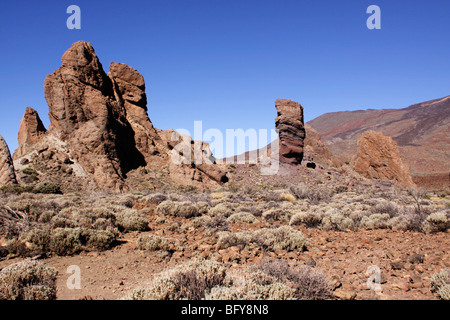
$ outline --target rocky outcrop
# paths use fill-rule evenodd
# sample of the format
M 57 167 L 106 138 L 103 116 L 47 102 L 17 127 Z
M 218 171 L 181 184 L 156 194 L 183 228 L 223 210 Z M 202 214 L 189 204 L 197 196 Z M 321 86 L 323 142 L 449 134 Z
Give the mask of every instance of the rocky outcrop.
M 370 130 L 363 133 L 358 141 L 358 149 L 356 157 L 352 162 L 353 169 L 365 177 L 371 179 L 385 179 L 394 181 L 397 184 L 403 187 L 413 186 L 414 184 L 411 177 L 408 166 L 403 162 L 396 142 L 392 140 L 392 138 L 375 131 Z
M 102 66 L 90 43 L 81 41 L 74 44 L 62 57 L 62 66 L 52 74 L 47 76 L 45 80 L 45 96 L 49 106 L 49 116 L 51 123 L 49 132 L 68 144 L 72 157 L 83 166 L 84 170 L 93 176 L 98 185 L 103 188 L 118 190 L 122 189 L 127 172 L 145 164 L 144 156 L 136 149 L 132 127 L 126 119 L 126 112 L 124 106 L 115 98 L 112 82 L 103 70 Z
M 21 121 L 19 130 L 18 135 L 18 147 L 15 151 L 13 157 L 15 159 L 23 156 L 29 152 L 33 150 L 33 146 L 37 144 L 40 141 L 42 137 L 47 131 L 42 122 L 36 110 L 30 107 L 27 107 L 24 115 Z
M 139 173 L 151 172 L 157 175 L 166 174 L 179 184 L 193 184 L 199 187 L 211 183 L 226 182 L 226 172 L 217 166 L 214 161 L 198 163 L 188 157 L 179 165 L 172 161 L 173 150 L 177 148 L 177 140 L 172 139 L 172 130 L 162 131 L 154 127 L 147 113 L 147 101 L 144 78 L 138 71 L 122 63 L 111 63 L 109 74 L 106 74 L 91 44 L 80 40 L 62 55 L 62 66 L 46 77 L 44 88 L 49 110 L 50 125 L 47 133 L 36 112 L 30 108 L 26 112 L 19 133 L 19 147 L 16 153 L 18 165 L 24 161 L 37 168 L 43 175 L 52 175 L 56 177 L 63 172 L 83 185 L 92 186 L 84 180 L 93 180 L 98 189 L 124 191 L 132 184 L 145 184 L 146 177 Z M 199 152 L 206 155 L 210 153 L 208 145 L 202 143 Z M 198 145 L 189 138 L 187 142 L 190 152 L 194 151 L 193 146 Z M 127 180 L 129 174 L 138 178 L 133 181 Z M 150 175 L 149 180 L 154 181 L 155 177 Z M 41 162 L 46 162 L 44 167 Z
M 0 134 L 0 187 L 6 185 L 17 184 L 14 168 L 13 163 L 8 146 L 7 146 L 6 142 Z
M 331 152 L 326 145 L 322 142 L 320 134 L 308 124 L 304 124 L 306 136 L 304 140 L 304 160 L 316 163 L 324 167 L 328 167 L 336 165 L 336 161 L 333 156 Z
M 305 133 L 303 114 L 303 108 L 299 103 L 286 99 L 276 99 L 275 104 L 277 111 L 277 116 L 275 120 L 275 124 L 278 131 L 280 143 L 279 146 L 279 156 L 280 162 L 291 164 L 300 164 L 303 158 L 303 152 Z

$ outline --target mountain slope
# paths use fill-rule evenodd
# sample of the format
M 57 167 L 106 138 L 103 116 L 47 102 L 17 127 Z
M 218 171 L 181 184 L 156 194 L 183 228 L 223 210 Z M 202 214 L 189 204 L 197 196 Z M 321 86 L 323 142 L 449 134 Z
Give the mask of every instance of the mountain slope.
M 399 146 L 401 155 L 410 168 L 414 180 L 418 185 L 430 187 L 449 187 L 450 159 L 450 95 L 443 98 L 420 103 L 401 109 L 363 110 L 328 113 L 308 122 L 321 136 L 324 142 L 335 156 L 339 157 L 344 161 L 349 161 L 355 153 L 357 148 L 356 143 L 359 137 L 364 131 L 371 130 L 377 131 L 393 138 Z

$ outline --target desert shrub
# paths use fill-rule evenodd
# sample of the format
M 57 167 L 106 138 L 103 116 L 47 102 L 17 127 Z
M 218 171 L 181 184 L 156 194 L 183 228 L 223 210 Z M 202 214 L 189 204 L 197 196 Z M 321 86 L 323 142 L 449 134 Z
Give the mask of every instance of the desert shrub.
M 145 202 L 159 204 L 167 199 L 167 197 L 165 194 L 159 193 L 154 193 L 156 194 L 151 194 L 144 197 L 143 200 Z
M 169 250 L 171 242 L 169 239 L 162 237 L 154 235 L 143 235 L 138 237 L 137 241 L 137 245 L 138 249 L 143 250 L 152 251 L 165 250 Z
M 435 212 L 430 214 L 425 220 L 422 225 L 422 230 L 426 233 L 444 232 L 450 227 L 450 223 L 449 214 L 445 211 L 438 211 L 440 212 Z
M 12 185 L 8 185 L 0 187 L 0 191 L 3 193 L 8 193 L 19 194 L 33 192 L 33 186 L 29 185 L 25 185 L 11 184 Z
M 338 231 L 353 230 L 355 229 L 355 224 L 353 220 L 349 217 L 345 215 L 337 209 L 332 209 L 325 212 L 322 219 L 321 225 L 322 229 L 327 230 L 334 230 Z
M 51 182 L 40 182 L 34 187 L 33 192 L 37 193 L 48 194 L 60 194 L 62 193 L 59 187 L 55 184 Z
M 46 227 L 41 227 L 43 228 L 34 228 L 27 231 L 21 234 L 19 240 L 27 242 L 32 246 L 32 249 L 37 250 L 47 251 L 50 242 L 51 236 L 51 231 L 50 229 Z
M 213 287 L 222 285 L 226 275 L 226 268 L 218 263 L 210 260 L 195 260 L 166 271 L 162 273 L 153 280 L 150 288 L 140 288 L 131 293 L 129 298 L 133 300 L 178 300 L 183 299 L 198 300 L 204 298 L 210 291 Z
M 229 285 L 217 286 L 211 289 L 211 292 L 205 296 L 205 300 L 290 300 L 294 299 L 295 289 L 294 289 L 283 283 L 277 282 L 274 278 L 267 275 L 258 270 L 252 272 L 244 277 L 236 277 L 232 279 L 232 283 Z
M 280 197 L 282 201 L 288 201 L 292 203 L 295 203 L 296 199 L 295 196 L 289 193 L 282 193 Z
M 218 215 L 213 217 L 207 216 L 203 216 L 195 218 L 192 222 L 192 226 L 195 228 L 202 227 L 212 230 L 217 231 L 225 230 L 227 229 L 229 224 L 227 220 L 224 216 Z
M 292 214 L 290 211 L 276 208 L 272 208 L 262 213 L 262 218 L 267 221 L 281 221 L 288 222 Z
M 36 175 L 38 174 L 36 170 L 30 167 L 26 167 L 28 168 L 25 168 L 21 171 L 25 174 L 30 175 Z
M 130 231 L 145 231 L 148 227 L 148 221 L 145 216 L 139 214 L 136 210 L 130 209 L 126 209 L 119 212 L 115 214 L 115 223 L 119 230 Z
M 450 269 L 447 268 L 447 269 L 440 270 L 442 271 L 436 273 L 430 278 L 431 282 L 431 288 L 433 292 L 437 293 L 440 297 L 441 299 L 446 300 L 450 300 Z
M 178 217 L 190 218 L 192 217 L 199 216 L 200 214 L 197 207 L 191 203 L 187 201 L 183 202 L 177 202 L 170 200 L 166 200 L 158 205 L 156 208 L 156 212 L 161 213 L 166 215 L 170 215 Z
M 227 218 L 233 214 L 233 209 L 223 203 L 220 203 L 218 204 L 209 210 L 208 214 L 211 216 L 223 216 Z
M 45 267 L 40 262 L 34 261 L 27 261 L 4 268 L 0 273 L 0 300 L 52 300 L 56 299 L 56 284 L 55 284 L 57 272 L 52 268 Z
M 295 290 L 294 297 L 300 300 L 319 300 L 330 299 L 332 288 L 330 283 L 326 276 L 320 271 L 307 266 L 301 267 L 290 267 L 287 262 L 283 260 L 262 260 L 258 266 L 261 271 L 283 283 L 287 282 L 292 284 L 292 286 Z
M 238 212 L 233 214 L 229 217 L 227 219 L 228 222 L 232 222 L 236 223 L 237 222 L 241 222 L 253 224 L 258 222 L 258 219 L 250 213 L 246 212 Z
M 389 214 L 386 213 L 382 214 L 376 213 L 378 214 L 373 214 L 369 216 L 365 216 L 361 221 L 361 226 L 362 226 L 368 229 L 385 229 L 390 227 L 390 223 L 389 222 L 390 218 Z
M 105 250 L 111 247 L 117 236 L 115 233 L 109 230 L 87 229 L 82 229 L 82 234 L 86 246 L 95 249 L 101 250 Z
M 218 246 L 223 249 L 233 246 L 242 246 L 244 247 L 248 245 L 253 244 L 264 249 L 272 251 L 276 250 L 297 251 L 301 251 L 305 250 L 308 243 L 302 233 L 288 226 L 282 226 L 274 229 L 264 228 L 248 232 L 226 233 L 219 235 Z
M 388 214 L 390 218 L 394 217 L 398 215 L 399 215 L 401 209 L 400 208 L 396 203 L 389 201 L 382 201 L 375 206 L 370 210 L 372 214 Z
M 413 222 L 409 215 L 400 215 L 390 219 L 388 222 L 389 227 L 394 230 L 401 230 L 405 231 L 409 230 L 413 230 Z
M 67 255 L 71 255 L 79 252 L 83 250 L 83 244 L 82 233 L 81 228 L 58 228 L 53 230 L 51 234 L 51 238 L 49 244 L 49 250 L 61 256 Z
M 322 201 L 328 201 L 331 196 L 331 192 L 327 189 L 325 187 L 321 186 L 310 187 L 305 184 L 301 183 L 297 187 L 291 186 L 290 191 L 297 199 L 302 200 L 309 200 L 313 203 L 318 203 Z
M 313 228 L 318 226 L 321 224 L 322 220 L 322 215 L 318 213 L 310 212 L 298 212 L 293 215 L 290 220 L 289 224 L 292 225 L 304 225 L 309 228 Z
M 200 215 L 207 214 L 209 210 L 209 206 L 208 202 L 202 201 L 198 201 L 196 204 L 196 206 Z

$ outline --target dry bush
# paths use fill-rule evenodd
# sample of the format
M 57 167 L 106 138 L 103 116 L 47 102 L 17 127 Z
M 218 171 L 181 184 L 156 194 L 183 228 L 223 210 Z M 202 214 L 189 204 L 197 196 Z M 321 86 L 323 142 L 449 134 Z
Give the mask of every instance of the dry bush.
M 170 248 L 171 242 L 169 239 L 162 237 L 154 235 L 143 235 L 138 237 L 137 241 L 137 245 L 138 249 L 143 250 L 152 251 L 165 250 L 169 250 Z
M 447 211 L 442 211 L 431 213 L 425 220 L 422 224 L 422 230 L 426 233 L 444 232 L 448 230 L 450 227 L 450 210 L 445 210 Z
M 388 214 L 390 218 L 395 217 L 399 215 L 401 211 L 401 208 L 396 203 L 389 201 L 384 201 L 380 202 L 370 210 L 371 214 Z
M 0 273 L 0 300 L 52 300 L 56 299 L 56 284 L 55 284 L 57 272 L 52 268 L 45 267 L 40 262 L 34 261 L 27 261 L 4 268 Z
M 262 260 L 258 266 L 261 271 L 283 283 L 290 283 L 295 290 L 294 298 L 301 300 L 322 300 L 329 299 L 331 296 L 332 287 L 328 279 L 322 272 L 306 266 L 302 267 L 290 267 L 287 262 L 283 260 Z
M 322 221 L 322 215 L 319 213 L 311 212 L 307 211 L 309 212 L 299 212 L 294 214 L 291 218 L 289 224 L 292 225 L 304 225 L 308 228 L 312 228 L 320 226 L 320 225 Z
M 148 222 L 147 218 L 143 215 L 138 213 L 135 209 L 126 209 L 119 212 L 115 214 L 115 224 L 120 230 L 129 231 L 144 231 L 148 229 Z
M 369 216 L 365 216 L 361 221 L 361 226 L 362 226 L 368 229 L 386 229 L 390 227 L 390 217 L 388 213 L 380 214 L 382 213 L 375 213 L 377 214 L 372 214 Z
M 134 290 L 128 298 L 134 300 L 176 300 L 187 299 L 198 300 L 204 298 L 210 291 L 213 287 L 222 285 L 226 275 L 226 268 L 218 263 L 210 260 L 195 260 L 179 266 L 164 272 L 155 278 L 149 288 L 141 288 Z
M 437 293 L 442 300 L 450 300 L 450 269 L 447 268 L 440 271 L 440 272 L 436 273 L 430 278 L 431 282 L 431 287 L 433 292 Z
M 211 216 L 222 216 L 226 218 L 227 218 L 233 214 L 233 209 L 223 203 L 220 203 L 218 204 L 209 210 L 208 214 Z
M 227 220 L 224 216 L 220 215 L 219 215 L 211 217 L 209 216 L 203 216 L 196 218 L 192 221 L 192 226 L 195 228 L 203 227 L 207 229 L 209 229 L 213 231 L 220 231 L 227 230 L 229 225 Z
M 156 208 L 156 212 L 166 215 L 172 215 L 172 216 L 188 218 L 195 217 L 200 215 L 198 208 L 189 201 L 181 202 L 177 202 L 170 200 L 166 200 L 158 205 Z
M 246 212 L 238 212 L 233 214 L 229 217 L 227 219 L 228 222 L 234 222 L 232 223 L 242 222 L 246 223 L 253 224 L 258 222 L 258 219 L 250 213 Z
M 282 193 L 280 197 L 281 200 L 284 201 L 288 201 L 292 203 L 295 203 L 296 200 L 295 196 L 289 193 Z
M 323 201 L 328 201 L 331 197 L 331 192 L 326 187 L 322 186 L 318 186 L 310 187 L 305 184 L 301 183 L 297 187 L 291 186 L 290 191 L 297 199 L 302 200 L 308 200 L 312 203 L 319 203 Z
M 288 226 L 282 226 L 280 227 L 271 229 L 265 228 L 247 232 L 228 233 L 220 234 L 218 242 L 218 247 L 224 249 L 233 246 L 240 246 L 244 247 L 253 244 L 266 250 L 275 251 L 273 250 L 301 251 L 305 250 L 308 243 L 302 233 Z
M 353 230 L 356 228 L 355 223 L 349 216 L 347 216 L 340 211 L 336 209 L 332 209 L 325 212 L 322 219 L 321 225 L 322 229 L 327 230 L 334 230 L 338 231 Z
M 164 201 L 167 200 L 167 195 L 166 195 L 162 193 L 154 193 L 156 194 L 151 194 L 143 197 L 142 201 L 149 203 L 155 204 L 159 204 Z
M 272 208 L 262 213 L 262 217 L 264 220 L 273 222 L 274 221 L 280 221 L 289 222 L 290 218 L 291 218 L 292 214 L 289 210 L 274 208 Z

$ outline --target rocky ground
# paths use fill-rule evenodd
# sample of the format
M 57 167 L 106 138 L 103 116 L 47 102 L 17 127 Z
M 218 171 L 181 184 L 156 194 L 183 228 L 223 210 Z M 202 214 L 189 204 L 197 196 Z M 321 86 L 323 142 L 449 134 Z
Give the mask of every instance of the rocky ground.
M 173 189 L 158 193 L 149 193 L 73 195 L 3 195 L 0 200 L 16 210 L 23 210 L 46 224 L 33 224 L 29 229 L 40 230 L 34 238 L 25 230 L 13 240 L 2 237 L 0 245 L 11 251 L 0 260 L 0 268 L 37 256 L 44 265 L 58 270 L 56 285 L 58 299 L 126 299 L 137 287 L 149 288 L 160 273 L 190 261 L 204 259 L 216 262 L 230 271 L 244 275 L 248 274 L 251 267 L 266 261 L 284 260 L 291 266 L 307 267 L 321 272 L 331 286 L 331 299 L 440 299 L 432 289 L 431 276 L 450 267 L 448 226 L 449 222 L 449 194 L 444 191 L 421 195 L 422 216 L 416 214 L 414 198 L 405 191 L 385 182 L 375 184 L 350 179 L 347 175 L 333 173 L 327 183 L 319 183 L 326 175 L 315 170 L 300 168 L 306 189 L 293 188 L 292 182 L 280 175 L 279 180 L 266 178 L 256 179 L 258 167 L 236 166 L 234 174 L 244 176 L 240 181 L 207 193 Z M 68 232 L 80 229 L 85 231 L 90 230 L 100 235 L 117 227 L 113 238 L 91 243 L 84 243 L 72 252 L 53 249 L 52 242 L 62 229 Z M 69 289 L 66 283 L 70 276 L 66 269 L 72 265 L 79 266 L 81 271 L 81 289 Z M 289 230 L 270 245 L 264 242 L 271 237 L 269 233 L 261 233 L 263 239 L 256 237 L 257 232 L 280 229 Z M 369 289 L 367 281 L 378 267 L 380 272 L 381 290 Z M 123 220 L 130 212 L 137 220 Z M 50 237 L 49 245 L 38 239 Z M 277 242 L 289 244 L 283 247 L 276 247 Z M 18 250 L 22 242 L 28 250 Z M 247 181 L 253 177 L 253 188 Z

